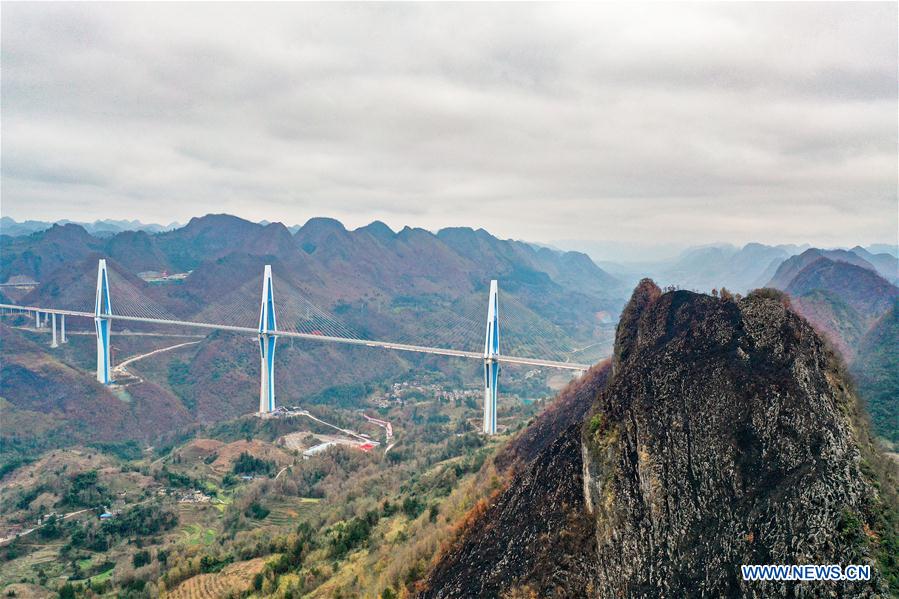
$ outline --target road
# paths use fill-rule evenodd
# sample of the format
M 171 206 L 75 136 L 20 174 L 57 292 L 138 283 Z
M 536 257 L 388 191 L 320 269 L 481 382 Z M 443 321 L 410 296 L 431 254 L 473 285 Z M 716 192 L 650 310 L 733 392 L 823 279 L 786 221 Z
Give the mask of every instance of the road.
M 12 536 L 0 539 L 0 545 L 3 545 L 17 538 L 28 535 L 41 528 L 47 525 L 49 522 L 21 532 Z M 68 513 L 62 516 L 62 521 L 83 513 L 92 511 L 96 508 L 87 508 Z M 156 498 L 151 497 L 142 501 L 124 507 L 130 508 L 145 504 Z
M 150 332 L 127 331 L 117 331 L 113 330 L 110 334 L 114 337 L 129 336 L 133 336 L 177 338 L 206 339 L 206 335 L 194 334 L 189 334 Z M 41 333 L 52 334 L 52 329 L 43 327 L 39 329 L 32 327 L 21 326 L 12 328 L 25 331 L 32 333 Z M 66 330 L 66 337 L 77 336 L 88 336 L 95 337 L 97 332 L 91 331 L 80 331 Z
M 604 344 L 607 341 L 603 340 L 604 341 L 599 341 L 580 348 L 574 349 L 566 353 L 570 356 L 578 353 L 583 352 L 594 347 Z
M 312 415 L 306 410 L 302 410 L 296 413 L 299 415 L 305 416 L 317 422 L 335 429 L 358 440 L 360 443 L 370 443 L 373 445 L 379 445 L 380 443 L 362 436 L 360 434 L 350 430 L 341 428 L 318 418 Z
M 385 441 L 389 443 L 393 435 L 392 429 L 392 425 L 387 421 L 380 419 L 370 417 L 366 415 L 363 410 L 362 414 L 366 421 L 374 424 L 384 429 L 386 438 Z
M 46 523 L 30 529 L 25 530 L 15 535 L 8 537 L 0 538 L 0 545 L 3 545 L 17 538 L 26 536 L 47 525 L 49 523 Z M 93 508 L 87 508 L 69 513 L 63 515 L 62 518 L 64 520 L 85 512 L 92 511 Z
M 130 364 L 147 357 L 187 346 L 200 343 L 201 340 L 186 342 L 158 349 L 129 358 L 115 366 L 113 370 L 114 373 L 120 375 L 127 375 L 138 379 L 138 382 L 144 382 L 141 378 L 128 372 L 126 367 Z

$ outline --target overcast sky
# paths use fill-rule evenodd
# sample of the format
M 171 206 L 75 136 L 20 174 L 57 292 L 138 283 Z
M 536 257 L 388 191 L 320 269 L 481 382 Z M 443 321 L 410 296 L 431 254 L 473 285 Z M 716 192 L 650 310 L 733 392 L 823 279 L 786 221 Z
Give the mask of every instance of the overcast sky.
M 211 212 L 228 212 L 251 219 L 300 224 L 313 215 L 334 216 L 353 228 L 379 218 L 396 229 L 406 224 L 433 229 L 457 225 L 483 227 L 501 236 L 541 241 L 568 239 L 694 243 L 718 241 L 807 242 L 830 245 L 897 241 L 897 3 L 588 5 L 570 4 L 3 4 L 2 15 L 2 214 L 21 220 L 124 218 L 165 223 Z

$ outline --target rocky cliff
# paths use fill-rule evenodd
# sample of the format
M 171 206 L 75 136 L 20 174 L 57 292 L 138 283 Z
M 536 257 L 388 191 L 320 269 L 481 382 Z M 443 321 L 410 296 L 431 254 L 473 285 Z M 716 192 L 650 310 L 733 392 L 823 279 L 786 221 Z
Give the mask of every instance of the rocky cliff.
M 587 597 L 594 572 L 595 540 L 592 520 L 584 508 L 580 432 L 583 417 L 608 379 L 611 364 L 606 360 L 593 367 L 578 380 L 572 381 L 534 422 L 509 442 L 495 457 L 496 468 L 508 478 L 505 490 L 469 518 L 470 523 L 449 550 L 442 556 L 426 581 L 426 589 L 421 596 L 430 598 L 515 596 L 530 597 Z
M 833 592 L 843 596 L 866 596 L 887 590 L 882 573 L 869 583 L 745 583 L 740 576 L 740 564 L 876 564 L 879 556 L 887 570 L 895 525 L 883 524 L 884 494 L 895 492 L 895 478 L 885 482 L 892 489 L 879 489 L 881 482 L 862 472 L 867 460 L 877 460 L 838 360 L 809 324 L 790 311 L 776 292 L 759 292 L 740 300 L 720 299 L 684 291 L 663 293 L 650 281 L 643 281 L 624 312 L 617 336 L 612 379 L 600 396 L 584 428 L 584 489 L 586 504 L 596 523 L 596 580 L 602 596 L 815 596 Z
M 618 327 L 610 375 L 599 369 L 593 372 L 595 401 L 581 423 L 561 430 L 538 420 L 539 434 L 524 433 L 509 445 L 516 455 L 535 456 L 509 478 L 507 488 L 474 517 L 450 549 L 439 558 L 425 585 L 424 597 L 735 597 L 888 596 L 899 591 L 899 524 L 896 469 L 877 448 L 840 360 L 805 320 L 793 313 L 782 293 L 765 289 L 742 299 L 713 297 L 684 291 L 663 292 L 650 280 L 638 285 Z M 866 582 L 743 582 L 741 564 L 872 564 L 873 579 Z M 554 443 L 547 443 L 549 430 L 560 430 Z

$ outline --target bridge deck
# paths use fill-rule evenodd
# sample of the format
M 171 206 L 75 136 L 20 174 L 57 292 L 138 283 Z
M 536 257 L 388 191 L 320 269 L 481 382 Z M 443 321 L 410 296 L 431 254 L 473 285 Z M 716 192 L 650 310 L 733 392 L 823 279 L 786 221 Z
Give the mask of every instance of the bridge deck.
M 313 341 L 338 343 L 421 353 L 473 359 L 484 359 L 483 353 L 456 349 L 421 346 L 383 341 L 339 337 L 284 331 L 272 331 L 270 334 L 282 337 L 303 339 Z M 116 321 L 125 321 L 226 331 L 256 335 L 260 334 L 257 328 L 230 325 L 126 316 L 112 314 L 104 317 Z M 590 365 L 505 355 L 499 354 L 494 357 L 498 362 L 556 368 L 583 372 L 589 369 Z M 11 309 L 29 312 L 39 311 L 43 313 L 56 314 L 77 317 L 94 318 L 94 313 L 87 312 L 5 304 L 0 304 L 0 309 Z

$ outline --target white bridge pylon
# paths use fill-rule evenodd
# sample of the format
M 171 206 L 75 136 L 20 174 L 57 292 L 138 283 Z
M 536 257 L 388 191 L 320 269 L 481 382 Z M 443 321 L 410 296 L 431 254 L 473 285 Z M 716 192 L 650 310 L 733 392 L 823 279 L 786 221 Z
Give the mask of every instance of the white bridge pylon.
M 111 385 L 110 336 L 112 321 L 133 322 L 224 331 L 257 336 L 259 341 L 261 366 L 259 412 L 270 412 L 276 408 L 274 385 L 274 357 L 278 337 L 294 338 L 317 342 L 335 343 L 479 360 L 484 363 L 484 434 L 494 435 L 497 429 L 496 414 L 499 366 L 504 363 L 563 369 L 579 372 L 586 372 L 591 365 L 501 354 L 499 350 L 499 330 L 498 287 L 496 280 L 491 280 L 487 313 L 487 326 L 484 351 L 480 352 L 442 347 L 430 347 L 405 343 L 323 334 L 319 331 L 305 332 L 278 329 L 276 319 L 271 265 L 265 265 L 258 327 L 242 326 L 233 324 L 177 320 L 172 315 L 159 313 L 146 315 L 113 312 L 106 260 L 99 259 L 95 300 L 93 312 L 56 308 L 7 304 L 0 304 L 0 309 L 34 315 L 38 327 L 43 315 L 55 325 L 55 316 L 60 315 L 61 342 L 66 343 L 65 316 L 94 319 L 97 341 L 97 381 Z
M 98 261 L 98 272 L 94 316 L 95 325 L 97 336 L 97 369 L 96 376 L 98 381 L 104 384 L 110 384 L 110 321 L 109 317 L 112 313 L 107 270 L 105 258 Z
M 496 434 L 497 424 L 496 420 L 497 412 L 497 401 L 499 365 L 497 358 L 499 354 L 499 341 L 498 334 L 499 322 L 498 299 L 498 286 L 496 280 L 491 280 L 488 303 L 484 360 L 485 389 L 484 402 L 483 432 L 488 435 Z
M 263 281 L 259 326 L 259 339 L 261 362 L 261 378 L 259 412 L 264 413 L 273 411 L 275 407 L 274 376 L 274 359 L 277 337 L 273 332 L 277 330 L 271 269 L 271 265 L 265 265 Z

